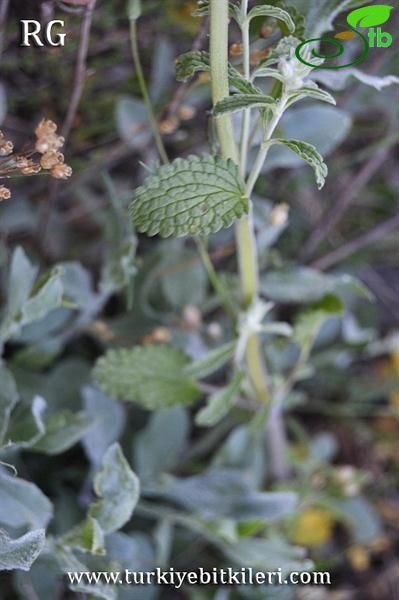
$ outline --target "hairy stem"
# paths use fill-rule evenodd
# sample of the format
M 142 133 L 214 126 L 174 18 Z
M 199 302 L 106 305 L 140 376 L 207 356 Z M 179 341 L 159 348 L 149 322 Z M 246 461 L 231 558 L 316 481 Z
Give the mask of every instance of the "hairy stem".
M 212 92 L 214 106 L 229 95 L 228 68 L 228 0 L 210 0 L 210 45 Z M 241 287 L 244 308 L 248 309 L 258 296 L 258 266 L 252 209 L 250 208 L 249 215 L 241 218 L 237 224 L 236 235 Z M 265 403 L 269 402 L 269 388 L 259 338 L 254 334 L 249 337 L 246 352 L 247 367 L 254 389 L 259 400 Z M 225 158 L 232 159 L 238 166 L 241 162 L 234 136 L 232 120 L 230 114 L 224 114 L 217 118 L 216 125 L 222 153 Z
M 139 52 L 137 34 L 137 22 L 135 18 L 130 18 L 130 35 L 133 61 L 135 66 L 137 77 L 141 93 L 147 110 L 148 118 L 153 137 L 160 157 L 163 163 L 167 164 L 169 161 L 159 130 L 158 124 L 152 105 L 144 75 Z
M 243 179 L 246 175 L 248 156 L 250 132 L 251 116 L 251 109 L 245 109 L 243 116 L 241 143 L 240 170 Z M 249 27 L 249 23 L 247 19 L 245 19 L 242 26 L 243 53 L 244 76 L 248 81 L 250 78 L 250 46 Z M 248 0 L 242 0 L 241 9 L 243 15 L 247 15 L 248 5 Z

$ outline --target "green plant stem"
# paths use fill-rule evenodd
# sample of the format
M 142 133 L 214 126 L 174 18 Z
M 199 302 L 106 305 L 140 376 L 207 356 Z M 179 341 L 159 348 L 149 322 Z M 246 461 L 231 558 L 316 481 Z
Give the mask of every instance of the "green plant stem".
M 132 54 L 140 90 L 147 110 L 149 123 L 156 146 L 160 157 L 163 163 L 167 164 L 169 161 L 159 130 L 158 124 L 152 105 L 144 75 L 139 52 L 137 34 L 137 23 L 136 19 L 130 19 L 130 34 Z
M 228 8 L 228 0 L 210 0 L 210 46 L 212 93 L 214 106 L 229 95 L 228 68 L 228 25 L 229 21 Z M 252 210 L 250 205 L 249 214 L 238 221 L 236 228 L 236 236 L 242 298 L 244 308 L 248 309 L 258 296 L 258 264 Z M 246 351 L 246 362 L 251 381 L 258 399 L 265 403 L 269 403 L 269 390 L 266 372 L 263 359 L 260 341 L 257 335 L 253 334 L 249 338 Z M 225 158 L 233 160 L 238 166 L 240 162 L 235 140 L 231 115 L 225 114 L 216 119 L 216 125 L 222 153 Z
M 244 112 L 243 117 L 241 141 L 240 172 L 242 177 L 245 178 L 247 166 L 250 134 L 251 110 L 247 108 Z M 249 24 L 248 20 L 245 19 L 242 25 L 243 53 L 244 75 L 247 80 L 250 80 L 250 47 Z M 248 0 L 242 0 L 241 9 L 243 15 L 247 15 L 248 5 Z
M 281 98 L 277 104 L 277 108 L 270 120 L 265 132 L 263 141 L 261 145 L 253 166 L 248 178 L 246 189 L 248 196 L 251 195 L 258 179 L 265 161 L 270 148 L 270 141 L 277 126 L 285 110 L 287 102 L 287 98 L 283 91 Z
M 213 265 L 208 251 L 206 243 L 203 239 L 198 237 L 196 240 L 197 247 L 204 267 L 208 275 L 208 277 L 215 291 L 219 297 L 220 301 L 226 312 L 235 324 L 237 318 L 236 311 L 228 296 L 228 294 L 222 282 L 221 282 Z

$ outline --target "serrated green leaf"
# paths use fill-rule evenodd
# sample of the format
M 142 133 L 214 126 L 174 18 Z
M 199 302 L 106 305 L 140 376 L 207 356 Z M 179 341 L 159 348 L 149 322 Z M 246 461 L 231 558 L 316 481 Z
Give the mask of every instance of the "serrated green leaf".
M 217 424 L 222 418 L 228 414 L 234 403 L 239 392 L 243 376 L 243 372 L 238 372 L 227 386 L 219 390 L 208 399 L 207 404 L 196 416 L 196 424 L 200 426 L 211 427 Z
M 19 396 L 14 378 L 10 371 L 0 362 L 0 441 L 0 448 L 3 443 L 7 431 L 11 412 L 17 403 Z
M 122 400 L 126 400 L 137 403 L 149 410 L 155 410 L 181 404 L 186 405 L 190 404 L 198 398 L 200 394 L 198 387 L 193 378 L 186 375 L 184 369 L 189 362 L 188 357 L 178 349 L 170 346 L 137 346 L 130 349 L 111 350 L 97 362 L 94 371 L 94 376 L 104 391 L 110 395 Z
M 269 96 L 265 96 L 258 94 L 237 94 L 222 100 L 215 105 L 214 110 L 215 117 L 221 115 L 227 112 L 235 112 L 255 107 L 260 108 L 274 108 L 276 105 L 275 99 Z
M 186 81 L 190 78 L 197 72 L 210 72 L 210 56 L 208 52 L 204 51 L 192 51 L 179 56 L 176 61 L 176 78 L 180 81 Z M 242 93 L 256 94 L 261 93 L 259 89 L 249 81 L 244 78 L 238 70 L 229 63 L 228 68 L 228 74 L 230 86 Z
M 234 355 L 236 344 L 236 340 L 225 344 L 211 351 L 204 356 L 187 365 L 184 370 L 185 374 L 196 379 L 202 379 L 213 373 L 226 364 Z
M 190 51 L 179 56 L 176 60 L 176 77 L 178 81 L 186 81 L 198 72 L 210 72 L 210 57 L 209 52 L 203 51 Z
M 325 183 L 325 179 L 328 174 L 328 170 L 327 166 L 324 162 L 323 158 L 313 145 L 299 140 L 290 139 L 275 139 L 271 142 L 284 145 L 299 156 L 309 164 L 314 171 L 318 188 L 321 189 Z
M 140 232 L 144 232 L 151 236 L 159 233 L 161 237 L 204 234 L 210 234 L 230 225 L 248 211 L 248 201 L 245 194 L 245 187 L 236 165 L 231 160 L 227 161 L 217 156 L 204 155 L 200 156 L 190 156 L 186 159 L 177 159 L 170 164 L 160 167 L 156 173 L 148 177 L 143 185 L 137 189 L 129 209 L 130 218 Z
M 304 16 L 298 9 L 295 5 L 291 4 L 287 5 L 285 1 L 279 0 L 274 0 L 274 4 L 278 7 L 288 12 L 295 25 L 295 36 L 303 40 L 305 36 L 306 26 L 306 21 Z M 279 21 L 279 25 L 281 30 L 284 36 L 287 36 L 289 32 L 287 27 Z
M 361 8 L 360 8 L 351 12 L 347 18 L 347 22 L 354 28 L 360 27 L 365 28 L 375 27 L 383 24 L 389 20 L 391 11 L 395 7 L 384 5 L 373 5 Z
M 0 529 L 0 570 L 12 570 L 19 569 L 25 571 L 29 571 L 30 567 L 39 555 L 45 544 L 45 533 L 44 529 L 40 529 L 29 532 L 17 539 L 11 539 L 4 531 Z
M 283 22 L 287 27 L 290 33 L 293 33 L 295 30 L 295 24 L 291 17 L 291 15 L 286 11 L 271 5 L 259 5 L 251 9 L 247 16 L 247 18 L 249 21 L 256 17 L 270 17 L 278 20 Z
M 123 454 L 119 444 L 115 443 L 108 449 L 103 458 L 101 470 L 96 475 L 94 479 L 94 488 L 99 500 L 90 506 L 89 515 L 94 518 L 105 533 L 110 533 L 119 529 L 129 521 L 138 501 L 140 492 L 140 486 L 138 478 L 132 470 Z
M 336 105 L 336 101 L 332 95 L 326 91 L 321 89 L 317 85 L 313 84 L 312 86 L 306 85 L 297 90 L 291 91 L 289 94 L 289 99 L 287 103 L 287 108 L 300 100 L 308 98 L 324 102 L 331 104 L 335 106 Z

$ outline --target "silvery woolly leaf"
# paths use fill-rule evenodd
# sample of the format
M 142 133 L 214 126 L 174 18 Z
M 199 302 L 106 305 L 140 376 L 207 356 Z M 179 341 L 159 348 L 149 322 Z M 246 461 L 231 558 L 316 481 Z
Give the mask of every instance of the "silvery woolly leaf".
M 44 529 L 38 529 L 27 533 L 17 539 L 11 539 L 4 531 L 0 529 L 0 570 L 12 570 L 19 569 L 28 572 L 32 564 L 37 558 L 44 546 L 45 542 L 45 533 Z

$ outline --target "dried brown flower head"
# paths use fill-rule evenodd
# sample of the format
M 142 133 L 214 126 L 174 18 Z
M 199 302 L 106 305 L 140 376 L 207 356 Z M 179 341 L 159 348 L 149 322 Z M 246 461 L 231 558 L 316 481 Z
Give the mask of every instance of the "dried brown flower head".
M 11 191 L 6 187 L 2 185 L 0 187 L 0 201 L 7 200 L 11 198 Z
M 0 178 L 8 178 L 12 175 L 19 175 L 26 176 L 35 175 L 43 170 L 48 171 L 51 176 L 57 179 L 67 179 L 72 175 L 72 171 L 71 167 L 64 163 L 64 155 L 58 150 L 63 146 L 65 139 L 61 136 L 57 135 L 57 125 L 52 121 L 48 119 L 43 119 L 38 125 L 35 130 L 36 138 L 35 146 L 20 153 L 14 153 L 14 147 L 12 142 L 6 139 L 4 133 L 0 131 Z M 0 186 L 0 200 L 11 198 L 11 192 L 6 186 Z M 36 153 L 41 155 L 39 159 L 33 158 Z

